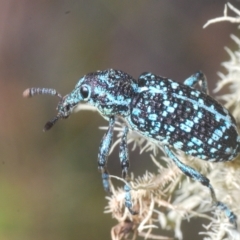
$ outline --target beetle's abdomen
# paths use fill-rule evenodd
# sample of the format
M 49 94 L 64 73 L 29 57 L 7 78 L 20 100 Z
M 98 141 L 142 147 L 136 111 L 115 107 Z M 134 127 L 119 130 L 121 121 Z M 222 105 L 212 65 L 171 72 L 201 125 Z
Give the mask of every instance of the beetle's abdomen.
M 220 104 L 208 95 L 188 86 L 163 78 L 150 82 L 141 88 L 139 88 L 139 94 L 132 100 L 131 111 L 128 121 L 131 127 L 139 131 L 145 136 L 173 146 L 174 148 L 179 149 L 190 155 L 198 157 L 202 159 L 214 161 L 225 161 L 233 159 L 237 155 L 239 151 L 238 134 L 235 121 L 228 111 Z

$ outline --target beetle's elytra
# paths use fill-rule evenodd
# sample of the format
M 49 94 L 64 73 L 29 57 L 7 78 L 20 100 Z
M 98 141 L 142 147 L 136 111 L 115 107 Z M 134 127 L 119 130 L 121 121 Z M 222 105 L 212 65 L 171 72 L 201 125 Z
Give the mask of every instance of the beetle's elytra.
M 31 88 L 24 91 L 24 97 L 30 97 L 35 95 L 44 94 L 55 95 L 59 97 L 60 101 L 57 108 L 58 113 L 56 117 L 45 125 L 44 130 L 50 129 L 58 119 L 68 118 L 75 106 L 82 102 L 87 102 L 96 107 L 104 118 L 109 121 L 109 127 L 101 142 L 98 157 L 98 167 L 102 174 L 103 186 L 106 191 L 110 191 L 109 186 L 109 176 L 106 165 L 112 141 L 115 119 L 119 117 L 124 119 L 126 123 L 120 145 L 120 158 L 122 170 L 122 176 L 126 179 L 129 166 L 127 143 L 127 136 L 129 128 L 138 132 L 144 136 L 162 144 L 166 153 L 180 169 L 183 173 L 207 186 L 210 190 L 213 201 L 216 206 L 225 212 L 230 221 L 236 226 L 237 217 L 225 204 L 217 200 L 212 186 L 207 178 L 194 169 L 182 163 L 173 153 L 172 148 L 181 150 L 187 154 L 205 160 L 214 162 L 225 161 L 229 161 L 235 158 L 240 152 L 240 139 L 235 120 L 231 114 L 219 103 L 208 95 L 207 81 L 205 75 L 200 71 L 185 80 L 183 84 L 151 73 L 144 73 L 136 80 L 128 74 L 118 70 L 109 69 L 88 74 L 81 78 L 72 92 L 63 97 L 54 89 L 38 88 Z M 125 187 L 126 194 L 125 203 L 129 210 L 133 213 L 130 191 L 131 190 L 127 184 Z M 200 91 L 194 88 L 197 83 L 200 83 Z

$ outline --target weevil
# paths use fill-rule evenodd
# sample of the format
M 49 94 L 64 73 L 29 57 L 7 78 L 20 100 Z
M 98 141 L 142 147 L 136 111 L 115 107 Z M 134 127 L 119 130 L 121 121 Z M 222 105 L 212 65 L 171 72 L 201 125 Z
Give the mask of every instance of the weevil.
M 231 223 L 237 227 L 237 217 L 229 208 L 225 203 L 217 200 L 214 190 L 208 178 L 203 175 L 196 170 L 180 161 L 172 149 L 180 150 L 187 154 L 207 161 L 216 162 L 221 162 L 233 160 L 240 153 L 240 137 L 237 129 L 236 122 L 232 115 L 219 103 L 214 99 L 208 95 L 207 79 L 200 70 L 185 80 L 183 84 L 167 78 L 155 75 L 149 72 L 142 73 L 137 81 L 131 76 L 123 71 L 111 69 L 101 71 L 97 71 L 83 76 L 76 85 L 72 92 L 63 97 L 55 89 L 41 88 L 31 88 L 24 90 L 23 97 L 30 97 L 43 94 L 54 95 L 58 96 L 60 100 L 57 107 L 57 116 L 45 124 L 44 131 L 48 130 L 56 123 L 58 119 L 66 119 L 77 105 L 82 102 L 86 102 L 96 107 L 101 115 L 110 123 L 107 131 L 103 137 L 100 145 L 98 157 L 98 167 L 102 175 L 103 186 L 106 191 L 110 192 L 109 174 L 107 168 L 107 161 L 112 142 L 115 121 L 117 117 L 122 118 L 126 124 L 124 128 L 120 144 L 119 156 L 122 170 L 122 177 L 127 180 L 129 165 L 129 161 L 127 143 L 127 137 L 129 129 L 136 131 L 145 137 L 156 143 L 162 145 L 166 155 L 173 161 L 184 174 L 193 179 L 198 181 L 209 189 L 212 197 L 213 204 L 223 211 Z M 131 189 L 127 183 L 124 187 L 126 193 L 125 198 L 125 205 L 132 214 L 137 214 L 133 209 L 130 193 Z M 200 84 L 200 90 L 196 89 L 196 84 Z

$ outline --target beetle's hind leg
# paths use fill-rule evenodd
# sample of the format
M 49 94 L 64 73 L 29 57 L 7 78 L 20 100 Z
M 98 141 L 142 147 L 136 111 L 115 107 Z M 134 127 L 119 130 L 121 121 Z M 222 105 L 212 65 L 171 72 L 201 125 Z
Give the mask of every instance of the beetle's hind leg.
M 205 75 L 200 71 L 197 72 L 188 78 L 184 81 L 184 85 L 190 86 L 191 87 L 195 87 L 196 84 L 200 82 L 201 82 L 200 87 L 201 87 L 201 91 L 207 94 L 208 94 L 208 88 L 207 79 Z
M 198 181 L 203 185 L 209 188 L 211 195 L 213 203 L 213 204 L 221 210 L 224 211 L 225 214 L 228 218 L 231 223 L 237 228 L 237 216 L 229 209 L 227 205 L 217 200 L 214 189 L 210 183 L 210 180 L 194 169 L 186 165 L 179 160 L 169 148 L 168 146 L 164 146 L 165 151 L 169 158 L 173 159 L 172 160 L 179 168 L 184 174 Z

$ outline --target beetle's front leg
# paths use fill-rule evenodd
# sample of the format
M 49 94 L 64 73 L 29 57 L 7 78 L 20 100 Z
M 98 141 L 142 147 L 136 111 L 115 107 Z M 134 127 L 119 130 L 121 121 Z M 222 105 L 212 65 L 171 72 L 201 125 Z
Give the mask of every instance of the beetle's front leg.
M 115 117 L 110 117 L 109 122 L 109 126 L 107 131 L 104 135 L 100 144 L 99 152 L 98 157 L 98 168 L 99 170 L 102 174 L 102 178 L 103 186 L 105 191 L 110 192 L 109 174 L 107 168 L 107 160 L 111 147 L 112 143 L 114 126 L 115 122 Z
M 129 130 L 127 126 L 125 126 L 121 140 L 120 145 L 119 157 L 120 159 L 122 171 L 122 177 L 126 180 L 128 180 L 128 170 L 130 165 L 129 163 L 129 159 L 127 141 L 127 135 Z M 125 184 L 124 188 L 125 192 L 125 205 L 129 210 L 131 213 L 132 214 L 137 214 L 135 213 L 137 212 L 133 211 L 132 206 L 133 206 L 131 196 L 131 187 L 128 185 L 130 184 Z

